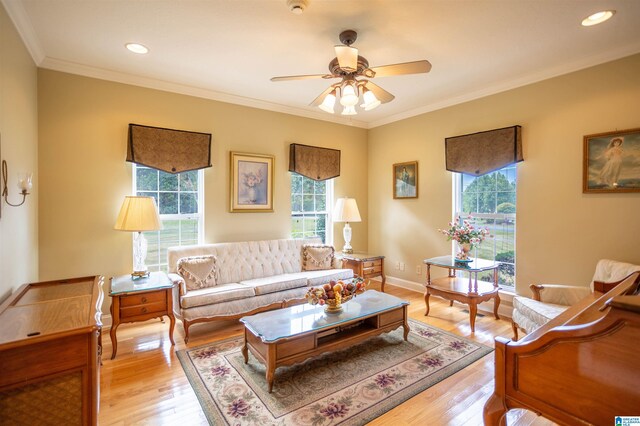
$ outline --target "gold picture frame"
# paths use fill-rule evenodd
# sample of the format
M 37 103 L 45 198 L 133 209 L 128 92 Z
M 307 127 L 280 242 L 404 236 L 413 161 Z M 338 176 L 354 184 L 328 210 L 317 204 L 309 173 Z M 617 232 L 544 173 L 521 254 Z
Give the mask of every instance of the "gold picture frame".
M 623 193 L 640 192 L 640 174 L 637 166 L 640 162 L 640 128 L 608 132 L 584 136 L 583 165 L 583 193 Z
M 418 178 L 418 161 L 406 162 L 393 164 L 393 199 L 403 199 L 418 198 L 419 181 Z
M 274 155 L 234 152 L 230 152 L 230 212 L 273 212 L 274 165 L 275 159 Z

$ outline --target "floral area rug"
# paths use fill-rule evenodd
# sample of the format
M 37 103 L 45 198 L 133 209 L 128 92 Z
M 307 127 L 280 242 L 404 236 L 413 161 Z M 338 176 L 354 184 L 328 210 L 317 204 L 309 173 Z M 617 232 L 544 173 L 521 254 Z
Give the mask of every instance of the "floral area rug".
M 265 375 L 265 367 L 249 353 L 249 363 L 245 365 L 241 350 L 243 338 L 239 337 L 188 350 L 178 351 L 178 357 L 210 423 L 216 425 L 361 425 L 377 417 L 491 352 L 491 348 L 413 320 L 409 320 L 411 331 L 407 342 L 403 341 L 403 328 L 372 338 L 360 344 L 341 351 L 325 354 L 291 367 L 280 367 L 276 370 L 273 392 L 269 395 Z

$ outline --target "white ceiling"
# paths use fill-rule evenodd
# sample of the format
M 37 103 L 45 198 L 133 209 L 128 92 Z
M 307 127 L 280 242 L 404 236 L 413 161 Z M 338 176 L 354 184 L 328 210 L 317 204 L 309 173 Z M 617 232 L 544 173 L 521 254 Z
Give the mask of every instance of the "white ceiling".
M 343 123 L 369 128 L 640 52 L 640 0 L 311 0 L 303 15 L 293 15 L 283 0 L 2 0 L 37 64 L 41 67 Z M 374 82 L 397 97 L 394 101 L 367 112 L 361 110 L 352 119 L 323 112 L 307 105 L 335 80 L 269 81 L 272 76 L 325 73 L 334 53 L 333 46 L 339 43 L 338 34 L 345 29 L 357 30 L 358 38 L 354 45 L 372 66 L 427 59 L 433 64 L 433 70 L 427 74 L 377 78 Z M 618 10 L 610 21 L 593 27 L 581 27 L 580 22 L 585 16 L 604 9 Z M 136 55 L 123 48 L 126 42 L 142 43 L 151 49 L 148 55 Z

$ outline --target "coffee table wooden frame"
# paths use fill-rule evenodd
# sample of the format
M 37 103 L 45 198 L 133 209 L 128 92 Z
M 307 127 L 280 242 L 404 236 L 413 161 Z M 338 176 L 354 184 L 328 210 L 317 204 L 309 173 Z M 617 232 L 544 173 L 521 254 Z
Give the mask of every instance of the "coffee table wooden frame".
M 404 328 L 404 338 L 406 342 L 410 330 L 407 319 L 407 310 L 408 302 L 405 304 L 335 325 L 333 325 L 269 342 L 265 342 L 259 337 L 253 334 L 245 325 L 244 340 L 242 351 L 246 365 L 249 351 L 266 367 L 266 380 L 268 384 L 268 392 L 272 392 L 276 369 L 281 366 L 292 365 L 327 352 L 337 351 L 357 344 L 374 336 L 394 330 L 401 326 Z

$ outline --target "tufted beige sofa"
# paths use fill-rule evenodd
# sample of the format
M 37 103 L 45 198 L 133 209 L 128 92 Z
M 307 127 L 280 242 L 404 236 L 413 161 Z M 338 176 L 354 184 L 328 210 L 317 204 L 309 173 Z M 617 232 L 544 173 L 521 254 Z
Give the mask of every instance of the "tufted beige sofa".
M 352 269 L 341 269 L 338 260 L 334 261 L 334 269 L 314 271 L 303 271 L 302 250 L 304 244 L 316 244 L 321 242 L 317 239 L 300 240 L 282 239 L 273 240 L 210 244 L 174 247 L 168 248 L 169 277 L 180 287 L 175 306 L 179 308 L 178 317 L 182 320 L 186 343 L 189 337 L 189 328 L 192 324 L 220 319 L 235 319 L 258 312 L 283 307 L 290 303 L 299 302 L 303 299 L 308 287 L 323 284 L 332 280 L 347 279 L 353 276 Z M 215 255 L 217 260 L 216 286 L 188 292 L 183 278 L 178 274 L 177 263 L 180 258 L 204 255 Z
M 562 285 L 554 285 L 546 284 L 529 286 L 533 293 L 533 298 L 521 296 L 514 296 L 513 301 L 512 325 L 514 336 L 514 340 L 518 340 L 518 329 L 528 334 L 545 324 L 594 291 L 594 285 L 604 283 L 612 285 L 619 283 L 635 272 L 640 270 L 640 266 L 628 263 L 605 259 L 601 259 L 597 264 L 595 272 L 589 287 Z

